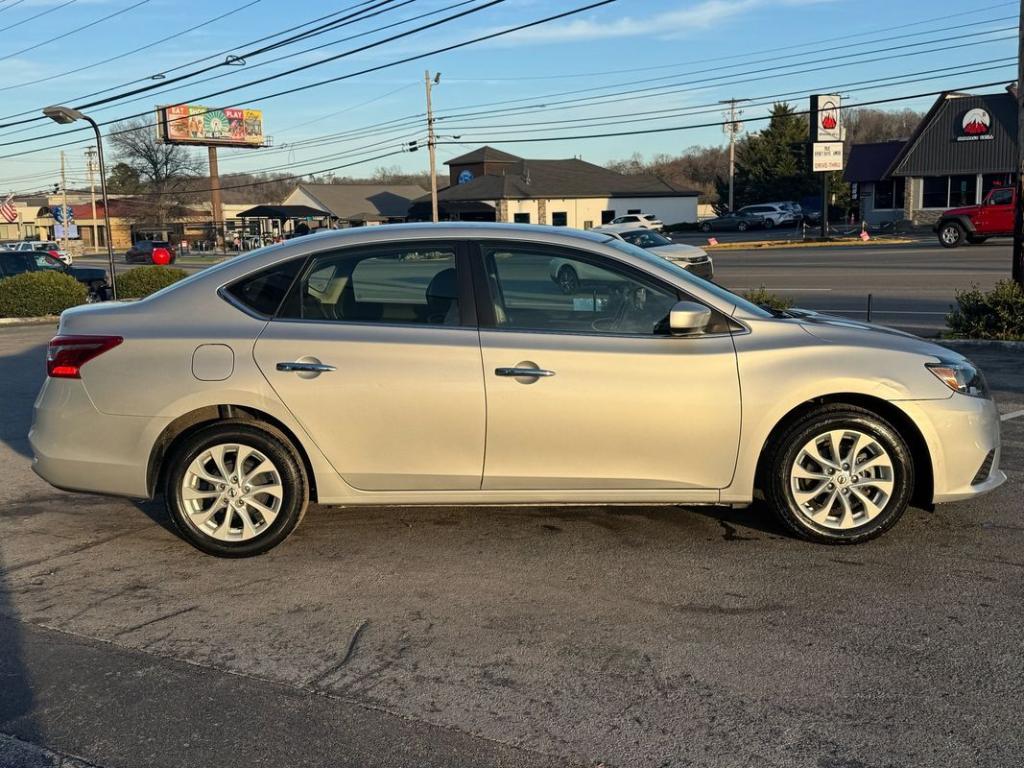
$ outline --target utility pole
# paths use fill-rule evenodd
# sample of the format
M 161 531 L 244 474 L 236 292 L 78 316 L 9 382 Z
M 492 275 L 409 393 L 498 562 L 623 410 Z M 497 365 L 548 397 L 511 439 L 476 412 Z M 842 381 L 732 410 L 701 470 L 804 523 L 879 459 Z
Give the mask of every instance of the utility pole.
M 730 211 L 734 210 L 735 152 L 736 135 L 744 127 L 736 120 L 743 112 L 737 110 L 737 104 L 750 99 L 738 99 L 734 98 L 718 102 L 729 107 L 727 115 L 728 121 L 724 127 L 724 131 L 729 135 L 729 191 L 728 206 Z
M 1018 76 L 1016 85 L 1017 115 L 1018 123 L 1016 168 L 1017 174 L 1015 216 L 1011 274 L 1014 281 L 1024 289 L 1024 0 L 1021 0 L 1019 15 L 1018 44 Z
M 224 221 L 217 155 L 217 147 L 211 144 L 208 148 L 208 157 L 211 188 L 211 201 L 213 224 L 213 239 L 216 245 L 221 243 L 221 227 Z
M 65 168 L 65 155 L 63 149 L 61 152 L 61 173 L 62 203 L 62 214 L 61 218 L 62 230 L 62 249 L 66 254 L 68 251 L 68 229 L 69 225 L 68 218 L 67 191 Z
M 432 105 L 432 87 L 440 82 L 441 73 L 437 72 L 432 79 L 428 69 L 425 74 L 426 105 L 428 140 L 429 166 L 431 181 L 432 221 L 436 223 L 439 219 L 438 193 L 436 167 L 436 143 Z
M 89 177 L 91 195 L 92 217 L 93 224 L 92 229 L 92 246 L 94 249 L 98 248 L 98 231 L 94 172 L 96 168 L 95 162 L 96 154 L 96 147 L 88 147 L 85 152 Z

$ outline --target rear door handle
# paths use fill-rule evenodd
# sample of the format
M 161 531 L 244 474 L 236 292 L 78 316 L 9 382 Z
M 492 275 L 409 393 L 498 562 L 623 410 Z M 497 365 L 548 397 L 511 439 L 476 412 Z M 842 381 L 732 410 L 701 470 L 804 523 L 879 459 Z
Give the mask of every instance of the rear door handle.
M 550 377 L 555 375 L 554 371 L 537 368 L 525 367 L 500 367 L 495 369 L 495 375 L 503 377 L 525 378 Z
M 279 362 L 276 366 L 277 371 L 290 372 L 313 372 L 318 373 L 335 371 L 336 367 L 327 364 L 307 362 Z

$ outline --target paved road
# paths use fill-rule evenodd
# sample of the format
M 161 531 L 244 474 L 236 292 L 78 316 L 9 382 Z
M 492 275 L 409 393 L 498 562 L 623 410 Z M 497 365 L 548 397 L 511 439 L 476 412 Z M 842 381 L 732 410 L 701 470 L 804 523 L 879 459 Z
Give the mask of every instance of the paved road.
M 0 330 L 0 715 L 0 765 L 47 767 L 67 754 L 106 768 L 345 766 L 549 766 L 558 765 L 870 768 L 1020 765 L 1024 759 L 1021 638 L 1024 634 L 1024 525 L 1019 501 L 1024 471 L 1024 417 L 1004 422 L 1004 461 L 1011 483 L 981 501 L 908 512 L 899 526 L 879 541 L 855 548 L 817 547 L 790 539 L 759 512 L 676 507 L 455 509 L 451 508 L 313 509 L 291 540 L 265 557 L 237 562 L 205 558 L 176 538 L 158 504 L 67 494 L 48 487 L 30 473 L 26 433 L 50 327 Z M 977 351 L 1006 413 L 1024 409 L 1024 383 L 1018 353 Z

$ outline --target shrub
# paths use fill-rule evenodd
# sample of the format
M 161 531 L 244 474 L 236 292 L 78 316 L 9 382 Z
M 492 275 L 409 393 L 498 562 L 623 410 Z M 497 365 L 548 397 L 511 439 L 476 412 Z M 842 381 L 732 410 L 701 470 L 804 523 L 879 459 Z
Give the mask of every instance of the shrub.
M 136 298 L 143 298 L 176 282 L 186 277 L 188 273 L 183 270 L 166 266 L 142 266 L 117 274 L 117 293 L 118 299 Z
M 747 291 L 742 294 L 745 299 L 759 306 L 763 306 L 778 310 L 784 310 L 789 308 L 793 305 L 793 301 L 768 291 L 763 284 L 760 288 Z
M 59 314 L 66 309 L 86 302 L 88 291 L 86 287 L 69 275 L 53 270 L 28 272 L 4 279 L 0 279 L 0 317 L 35 317 Z
M 957 306 L 946 316 L 946 322 L 955 337 L 1006 340 L 1024 340 L 1024 289 L 1011 280 L 1001 280 L 991 291 L 983 292 L 976 285 L 968 290 L 958 291 L 955 296 Z

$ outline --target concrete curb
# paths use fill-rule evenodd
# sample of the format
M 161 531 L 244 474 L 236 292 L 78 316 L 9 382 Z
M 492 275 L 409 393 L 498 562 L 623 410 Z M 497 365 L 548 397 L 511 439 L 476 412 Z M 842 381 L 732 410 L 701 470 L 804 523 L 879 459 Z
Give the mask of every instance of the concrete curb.
M 1015 351 L 1024 351 L 1024 341 L 995 340 L 977 339 L 947 339 L 941 338 L 936 341 L 941 344 L 947 346 L 979 347 L 982 348 L 997 348 Z
M 51 324 L 55 325 L 59 323 L 59 316 L 51 316 L 16 318 L 0 318 L 0 327 L 8 327 Z
M 886 238 L 874 238 L 868 241 L 863 241 L 858 238 L 847 240 L 833 240 L 825 242 L 805 241 L 760 241 L 720 243 L 716 245 L 703 244 L 699 246 L 709 251 L 757 249 L 762 250 L 800 248 L 819 248 L 842 247 L 867 247 L 881 245 L 909 245 L 918 241 L 908 239 Z

